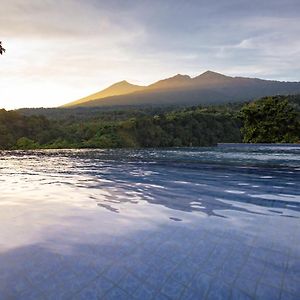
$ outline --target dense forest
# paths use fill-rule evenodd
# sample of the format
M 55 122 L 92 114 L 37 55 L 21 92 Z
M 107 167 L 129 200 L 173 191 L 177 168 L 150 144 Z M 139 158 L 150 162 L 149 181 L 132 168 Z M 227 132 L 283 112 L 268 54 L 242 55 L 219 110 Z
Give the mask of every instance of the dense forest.
M 241 130 L 243 137 L 243 141 L 247 143 L 296 143 L 300 142 L 300 105 L 299 98 L 295 97 L 268 97 L 248 104 L 242 107 L 240 114 L 243 124 Z
M 250 103 L 242 104 L 229 104 L 216 106 L 170 107 L 153 108 L 149 107 L 136 107 L 117 109 L 46 109 L 11 111 L 0 110 L 0 149 L 70 148 L 106 148 L 129 147 L 169 147 L 192 146 L 211 146 L 220 143 L 234 143 L 239 142 L 262 143 L 283 142 L 294 143 L 300 141 L 300 121 L 299 117 L 300 105 L 300 96 L 277 96 L 264 98 Z

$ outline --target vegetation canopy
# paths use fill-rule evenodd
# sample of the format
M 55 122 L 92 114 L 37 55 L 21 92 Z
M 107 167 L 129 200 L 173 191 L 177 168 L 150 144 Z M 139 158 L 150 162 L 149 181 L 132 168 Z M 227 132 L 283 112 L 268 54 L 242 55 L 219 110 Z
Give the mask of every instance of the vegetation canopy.
M 246 104 L 231 104 L 211 106 L 200 106 L 176 108 L 172 107 L 156 108 L 131 108 L 116 110 L 100 110 L 90 109 L 80 110 L 60 109 L 50 110 L 37 109 L 14 111 L 0 110 L 0 149 L 26 149 L 49 148 L 80 148 L 167 147 L 212 146 L 218 143 L 238 143 L 243 141 L 247 143 L 294 143 L 300 141 L 300 123 L 299 118 L 300 96 L 280 96 L 266 98 Z
M 300 126 L 299 113 L 291 103 L 289 103 L 288 98 L 281 97 L 268 97 L 245 105 L 241 110 L 241 117 L 243 121 L 242 133 L 243 135 L 243 141 L 247 143 L 294 143 L 300 141 Z

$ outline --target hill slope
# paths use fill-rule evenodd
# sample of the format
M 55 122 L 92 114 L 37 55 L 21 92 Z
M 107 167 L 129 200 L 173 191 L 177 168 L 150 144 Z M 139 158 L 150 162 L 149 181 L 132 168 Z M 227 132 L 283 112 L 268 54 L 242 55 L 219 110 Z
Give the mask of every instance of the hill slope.
M 186 75 L 178 75 L 157 82 L 146 87 L 138 87 L 137 90 L 132 89 L 132 92 L 124 93 L 122 95 L 106 96 L 102 97 L 104 91 L 85 98 L 84 102 L 67 104 L 66 106 L 84 106 L 88 107 L 119 106 L 142 105 L 188 105 L 213 104 L 231 102 L 240 102 L 247 101 L 266 96 L 296 94 L 300 94 L 300 82 L 286 82 L 263 80 L 254 78 L 232 77 L 210 71 L 208 71 L 198 76 L 193 78 Z M 101 94 L 101 97 L 97 96 Z
M 101 91 L 75 101 L 67 104 L 62 107 L 68 107 L 72 106 L 83 105 L 87 102 L 100 99 L 107 97 L 119 95 L 122 95 L 132 93 L 143 89 L 146 87 L 131 84 L 124 80 L 120 82 L 116 83 Z

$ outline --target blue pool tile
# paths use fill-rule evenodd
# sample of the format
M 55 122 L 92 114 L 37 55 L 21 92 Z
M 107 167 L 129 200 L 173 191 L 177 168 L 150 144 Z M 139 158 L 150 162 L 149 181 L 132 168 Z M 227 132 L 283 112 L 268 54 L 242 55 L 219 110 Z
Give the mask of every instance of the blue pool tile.
M 76 259 L 72 262 L 67 265 L 69 267 L 62 269 L 65 270 L 69 270 L 73 272 L 74 274 L 78 274 L 82 273 L 85 269 L 88 269 L 92 267 L 91 260 L 92 262 L 92 258 L 89 257 L 89 258 L 82 259 L 82 258 L 78 260 Z
M 47 293 L 46 296 L 47 300 L 67 300 L 72 298 L 73 297 L 73 293 L 65 288 L 61 288 L 54 291 L 55 290 L 53 290 Z
M 277 243 L 275 248 L 277 249 L 275 250 L 279 252 L 283 255 L 287 257 L 288 257 L 289 253 L 290 253 L 291 247 L 290 248 L 289 244 Z
M 82 255 L 86 256 L 93 255 L 94 251 L 94 249 L 90 244 L 82 243 L 81 244 L 77 244 L 76 248 L 76 252 L 80 258 L 85 258 Z
M 99 295 L 97 290 L 96 290 L 92 287 L 86 287 L 78 294 L 74 296 L 73 297 L 74 300 L 99 300 L 102 295 Z
M 110 289 L 113 285 L 113 283 L 106 279 L 102 276 L 102 277 L 97 278 L 91 285 L 95 286 L 97 290 L 103 294 Z
M 226 258 L 226 262 L 230 263 L 231 266 L 235 268 L 239 268 L 240 269 L 246 262 L 248 258 L 248 257 L 247 253 L 242 252 L 235 250 L 233 250 L 229 256 L 230 257 Z
M 252 249 L 254 250 L 250 252 L 250 255 L 251 257 L 256 259 L 257 260 L 261 260 L 266 261 L 268 256 L 271 254 L 270 251 L 266 250 L 267 249 L 261 248 L 256 247 Z
M 31 289 L 31 286 L 29 282 L 25 277 L 18 275 L 15 276 L 17 277 L 12 277 L 8 278 L 5 280 L 0 280 L 0 289 L 5 295 L 5 293 L 13 295 L 20 295 L 21 293 L 26 292 Z
M 26 275 L 30 282 L 35 285 L 43 281 L 48 280 L 49 277 L 53 276 L 54 272 L 52 272 L 50 273 L 43 269 L 41 268 L 35 267 L 30 269 L 29 268 L 26 272 Z M 56 270 L 59 271 L 59 270 L 60 269 Z
M 267 263 L 271 266 L 280 268 L 281 269 L 285 269 L 287 268 L 288 260 L 288 255 L 285 255 L 279 252 L 275 251 L 270 251 L 269 255 L 266 258 Z
M 190 288 L 194 290 L 200 299 L 204 297 L 208 291 L 213 278 L 210 276 L 203 273 L 198 273 L 192 280 L 190 284 Z
M 30 257 L 28 260 L 24 261 L 24 260 L 19 262 L 21 263 L 19 264 L 24 271 L 27 271 L 31 269 L 40 269 L 44 268 L 44 266 L 40 264 L 39 258 L 34 257 Z
M 52 256 L 48 257 L 46 256 L 41 258 L 37 265 L 34 266 L 37 268 L 42 269 L 49 273 L 53 273 L 58 271 L 59 270 L 63 268 L 63 264 L 58 260 L 58 261 Z M 54 261 L 51 259 L 55 259 Z
M 45 299 L 44 295 L 40 292 L 39 291 L 32 288 L 29 289 L 29 290 L 21 294 L 19 298 L 23 300 L 30 300 Z M 1 292 L 0 294 L 0 300 L 1 298 Z M 8 299 L 7 297 L 6 299 Z
M 85 286 L 86 286 L 88 282 L 86 278 L 77 276 L 73 278 L 61 278 L 59 282 L 59 289 L 63 291 L 68 291 L 68 294 L 73 294 L 79 291 Z
M 74 299 L 79 300 L 79 299 L 84 300 L 88 300 L 101 299 L 113 286 L 113 284 L 105 278 L 101 277 L 91 283 L 74 296 L 72 298 L 74 297 Z
M 152 268 L 157 269 L 162 269 L 162 267 L 165 271 L 169 271 L 170 272 L 173 268 L 174 270 L 174 263 L 156 254 L 152 255 L 151 253 L 146 261 L 144 262 Z
M 184 288 L 183 284 L 180 283 L 171 278 L 169 278 L 162 287 L 161 292 L 167 296 L 171 299 L 179 299 L 181 295 L 183 292 Z
M 157 265 L 155 269 L 160 273 L 162 273 L 168 275 L 172 273 L 175 267 L 174 263 L 169 262 L 168 260 L 162 259 L 158 265 Z
M 153 300 L 170 300 L 170 298 L 163 294 L 159 292 L 154 296 Z
M 104 272 L 103 275 L 104 276 L 110 280 L 115 283 L 117 283 L 122 279 L 120 278 L 124 277 L 127 272 L 123 267 L 117 264 L 115 265 L 113 265 Z
M 140 234 L 133 235 L 129 237 L 129 240 L 139 245 L 140 244 L 146 242 L 144 241 L 149 239 L 149 232 L 142 230 L 138 233 Z
M 151 271 L 150 273 L 146 280 L 146 283 L 150 285 L 152 288 L 159 289 L 163 286 L 164 282 L 167 280 L 168 276 L 169 275 L 161 272 L 157 272 L 155 269 L 152 273 Z
M 283 290 L 281 295 L 281 299 L 284 300 L 299 300 L 299 293 L 297 294 L 293 294 L 288 292 L 284 290 Z
M 207 242 L 204 241 L 202 245 L 202 243 L 196 247 L 195 248 L 193 252 L 190 254 L 197 259 L 197 258 L 199 259 L 199 263 L 201 263 L 208 258 L 214 249 L 215 247 L 215 245 L 207 241 Z
M 240 275 L 236 280 L 234 286 L 235 287 L 249 295 L 253 297 L 255 296 L 255 292 L 257 287 L 258 281 L 254 278 L 252 279 L 247 276 Z
M 190 288 L 186 288 L 183 292 L 181 299 L 182 300 L 192 300 L 203 299 L 201 298 L 202 296 L 194 290 Z
M 0 300 L 2 300 L 13 299 L 13 295 L 10 294 L 2 290 L 1 292 L 0 290 Z
M 124 268 L 128 269 L 133 268 L 137 265 L 143 264 L 142 263 L 142 261 L 138 258 L 132 255 L 128 256 L 125 256 L 121 261 L 120 259 L 120 263 Z M 113 265 L 115 263 L 112 263 L 107 269 Z
M 147 239 L 143 242 L 143 248 L 147 249 L 153 253 L 154 253 L 165 240 L 164 237 L 163 237 L 159 235 L 153 235 L 153 236 Z
M 156 255 L 150 254 L 147 261 L 144 262 L 151 267 L 158 269 L 161 265 L 163 261 L 167 263 L 170 263 L 158 255 Z M 172 265 L 174 265 L 173 263 Z
M 280 288 L 273 287 L 263 284 L 259 284 L 256 291 L 256 299 L 259 300 L 279 300 L 280 298 Z
M 78 273 L 78 278 L 81 278 L 83 282 L 84 281 L 91 281 L 98 277 L 99 275 L 94 268 L 90 266 L 91 267 L 83 269 L 81 273 L 79 275 Z
M 68 286 L 73 284 L 71 283 L 77 283 L 79 278 L 76 274 L 69 270 L 64 270 L 60 272 L 59 272 L 53 276 L 54 277 L 50 279 L 51 282 L 55 282 L 58 286 L 64 286 L 65 284 Z M 44 284 L 45 286 L 45 283 Z M 75 289 L 75 286 L 74 287 Z
M 172 242 L 166 242 L 160 246 L 156 252 L 156 254 L 171 261 L 175 263 L 177 262 L 177 263 L 187 257 L 188 253 L 187 252 L 182 250 L 180 246 L 176 243 Z
M 263 273 L 265 267 L 265 263 L 263 261 L 257 260 L 253 258 L 249 258 L 245 265 L 242 268 L 240 272 L 241 275 L 249 278 L 256 281 L 260 279 L 260 278 Z
M 224 260 L 232 254 L 232 247 L 231 245 L 227 245 L 227 247 L 221 244 L 220 244 L 216 246 L 216 247 L 212 253 L 212 257 L 217 257 L 221 259 L 222 260 Z
M 289 276 L 286 276 L 284 279 L 283 289 L 284 289 L 289 292 L 293 294 L 299 294 L 300 296 L 300 278 L 296 278 L 298 279 L 296 280 L 293 278 L 289 278 Z
M 299 272 L 296 272 L 290 269 L 288 269 L 285 274 L 284 279 L 284 281 L 289 281 L 289 280 L 298 282 L 300 281 L 299 277 L 300 279 L 300 274 L 297 273 Z
M 107 300 L 120 300 L 122 299 L 127 300 L 132 299 L 132 296 L 131 296 L 121 289 L 117 287 L 113 287 L 105 294 L 104 299 Z
M 232 289 L 230 300 L 252 300 L 255 298 L 250 296 L 249 295 L 242 291 L 238 289 Z
M 288 261 L 288 269 L 298 273 L 299 275 L 300 273 L 300 261 L 299 257 L 290 257 Z M 300 252 L 299 255 L 300 257 Z
M 119 250 L 122 255 L 127 255 L 133 252 L 134 251 L 136 246 L 132 243 L 129 241 L 124 241 L 121 245 Z
M 134 295 L 135 298 L 138 299 L 149 300 L 154 298 L 157 294 L 158 293 L 156 289 L 153 288 L 146 284 L 141 284 L 135 292 Z
M 227 259 L 221 268 L 220 271 L 218 275 L 219 278 L 222 278 L 223 281 L 228 284 L 233 284 L 233 283 L 237 278 L 240 270 L 242 266 L 236 264 L 232 264 L 231 261 L 227 261 Z
M 300 258 L 291 258 L 291 256 L 288 262 L 287 270 L 287 274 L 288 278 L 294 279 L 295 280 L 299 280 L 300 276 Z
M 186 259 L 182 261 L 182 264 L 184 264 L 188 265 L 191 272 L 194 273 L 197 271 L 199 271 L 204 263 L 206 262 L 206 258 L 204 257 L 201 261 L 198 256 L 196 259 L 193 255 L 191 255 L 186 258 Z
M 231 266 L 235 268 L 239 268 L 244 265 L 247 261 L 249 256 L 245 253 L 242 253 L 238 251 L 235 250 L 234 249 L 226 259 L 226 263 L 228 262 Z
M 44 268 L 46 269 L 44 269 L 46 273 L 51 274 L 57 273 L 59 271 L 66 268 L 66 267 L 63 263 L 57 262 L 51 262 L 50 260 L 49 265 L 46 265 L 48 266 Z
M 276 268 L 277 269 L 271 268 L 267 266 L 261 278 L 261 283 L 276 287 L 280 287 L 282 284 L 284 273 L 285 270 Z
M 74 279 L 77 275 L 78 274 L 74 273 L 72 269 L 70 269 L 66 268 L 66 269 L 61 270 L 52 276 L 55 276 L 58 280 L 59 281 L 66 279 Z
M 113 264 L 110 260 L 105 257 L 95 257 L 95 258 L 91 264 L 91 265 L 95 270 L 98 274 L 102 274 L 105 271 Z
M 171 170 L 165 174 L 161 184 L 171 187 L 180 185 L 169 180 L 176 172 L 176 179 L 184 181 L 190 180 L 190 188 L 168 190 L 161 194 L 169 210 L 161 209 L 161 203 L 145 203 L 140 207 L 131 203 L 137 210 L 150 207 L 150 213 L 160 210 L 157 215 L 150 215 L 146 218 L 137 214 L 132 219 L 132 210 L 121 210 L 122 202 L 131 197 L 124 196 L 120 203 L 113 204 L 120 209 L 120 214 L 83 208 L 79 205 L 69 213 L 76 213 L 76 217 L 64 218 L 62 222 L 67 226 L 58 226 L 43 242 L 44 247 L 24 246 L 0 254 L 0 300 L 53 299 L 117 299 L 154 300 L 193 299 L 270 300 L 290 300 L 299 300 L 300 275 L 298 225 L 298 211 L 291 208 L 289 214 L 294 214 L 297 218 L 288 218 L 277 215 L 265 207 L 247 203 L 249 196 L 228 196 L 232 206 L 227 206 L 226 202 L 217 204 L 215 195 L 224 194 L 225 188 L 233 189 L 240 180 L 240 175 L 247 177 L 255 185 L 258 169 L 244 171 L 228 169 L 228 179 L 220 180 L 216 186 L 216 171 L 210 173 L 203 182 L 209 181 L 211 185 L 205 188 L 195 187 L 193 183 L 202 181 L 204 175 L 196 168 L 192 174 L 182 174 L 176 170 Z M 191 213 L 191 202 L 199 196 L 203 198 L 204 213 Z M 276 193 L 266 183 L 260 183 L 261 194 L 271 194 Z M 149 176 L 137 176 L 138 180 L 146 184 L 150 182 Z M 155 198 L 157 191 L 147 192 L 143 195 Z M 247 193 L 253 193 L 253 187 L 240 187 Z M 169 216 L 182 218 L 182 222 L 170 221 Z M 125 188 L 134 191 L 135 186 L 129 185 Z M 118 188 L 122 189 L 124 182 L 118 182 Z M 172 210 L 173 201 L 177 206 L 176 211 Z M 188 211 L 180 212 L 179 209 L 184 206 Z M 206 212 L 217 214 L 212 216 L 205 216 Z M 272 168 L 268 168 L 264 172 L 272 172 Z M 78 218 L 81 213 L 86 217 Z M 216 166 L 218 174 L 220 166 Z M 282 204 L 286 201 L 277 201 Z
M 210 257 L 210 259 L 206 261 L 206 263 L 200 268 L 201 272 L 204 272 L 208 274 L 209 275 L 213 276 L 217 274 L 221 269 L 223 264 L 224 264 L 224 259 L 223 257 L 213 256 L 215 257 Z
M 171 277 L 181 283 L 188 285 L 196 272 L 195 268 L 195 264 L 194 264 L 189 261 L 184 261 L 178 265 L 173 272 L 172 271 Z
M 226 300 L 230 298 L 231 292 L 231 288 L 227 285 L 222 282 L 223 281 L 217 280 L 212 280 L 212 282 L 209 289 L 208 294 L 206 298 L 208 300 Z
M 141 284 L 142 282 L 135 277 L 131 274 L 126 274 L 120 281 L 118 284 L 119 288 L 120 287 L 129 294 L 133 295 L 137 289 Z
M 59 288 L 60 287 L 60 283 L 53 275 L 46 280 L 41 282 L 37 285 L 36 285 L 40 291 L 44 293 L 44 294 L 50 292 Z
M 131 273 L 139 279 L 143 281 L 145 281 L 149 276 L 152 272 L 155 272 L 155 269 L 150 267 L 146 264 L 141 263 L 143 264 L 138 264 L 130 267 L 129 270 Z

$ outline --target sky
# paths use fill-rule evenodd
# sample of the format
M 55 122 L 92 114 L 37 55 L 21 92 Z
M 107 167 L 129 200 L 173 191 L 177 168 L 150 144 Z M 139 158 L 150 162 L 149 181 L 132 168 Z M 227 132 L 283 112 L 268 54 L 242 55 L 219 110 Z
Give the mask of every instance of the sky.
M 289 81 L 300 81 L 300 0 L 253 0 L 249 1 L 237 0 L 109 0 L 0 0 L 0 40 L 7 52 L 0 57 L 0 108 L 13 109 L 23 107 L 55 107 L 91 94 L 119 81 L 126 80 L 132 83 L 144 85 L 179 73 L 195 76 L 207 70 L 211 70 L 232 76 L 240 76 Z

